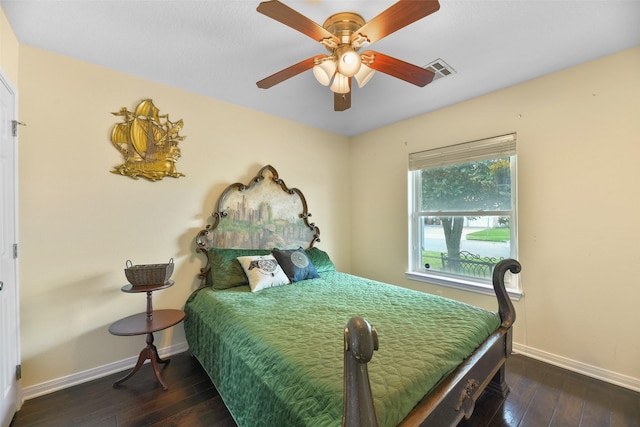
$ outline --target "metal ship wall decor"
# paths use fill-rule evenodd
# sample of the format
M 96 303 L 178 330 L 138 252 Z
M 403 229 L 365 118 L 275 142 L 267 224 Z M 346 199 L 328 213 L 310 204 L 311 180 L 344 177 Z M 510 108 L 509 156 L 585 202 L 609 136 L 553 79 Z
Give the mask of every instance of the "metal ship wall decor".
M 119 111 L 111 114 L 122 117 L 123 121 L 114 125 L 111 136 L 112 145 L 124 156 L 124 163 L 114 168 L 111 172 L 137 179 L 141 177 L 154 181 L 160 180 L 167 176 L 177 178 L 185 175 L 176 171 L 176 163 L 181 154 L 178 145 L 186 137 L 178 135 L 184 124 L 182 119 L 175 122 L 170 121 L 168 113 L 160 116 L 160 112 L 151 99 L 145 99 L 140 102 L 132 113 L 125 106 Z

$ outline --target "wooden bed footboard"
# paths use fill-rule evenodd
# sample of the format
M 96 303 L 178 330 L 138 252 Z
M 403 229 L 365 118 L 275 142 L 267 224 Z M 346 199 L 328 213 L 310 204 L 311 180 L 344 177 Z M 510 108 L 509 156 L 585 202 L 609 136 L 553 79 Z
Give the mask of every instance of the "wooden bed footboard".
M 507 271 L 515 274 L 521 271 L 521 264 L 512 258 L 501 261 L 495 266 L 492 277 L 493 285 L 498 302 L 498 310 L 502 325 L 492 334 L 452 373 L 435 387 L 407 416 L 401 423 L 401 427 L 418 426 L 456 426 L 462 418 L 468 419 L 473 412 L 477 400 L 485 390 L 507 397 L 508 389 L 505 379 L 505 363 L 512 351 L 512 325 L 515 320 L 515 310 L 506 290 L 504 277 Z M 350 319 L 345 329 L 344 384 L 344 402 L 343 427 L 369 427 L 378 426 L 368 374 L 367 364 L 373 356 L 373 352 L 378 349 L 378 340 L 375 328 L 369 325 L 365 319 L 357 317 Z

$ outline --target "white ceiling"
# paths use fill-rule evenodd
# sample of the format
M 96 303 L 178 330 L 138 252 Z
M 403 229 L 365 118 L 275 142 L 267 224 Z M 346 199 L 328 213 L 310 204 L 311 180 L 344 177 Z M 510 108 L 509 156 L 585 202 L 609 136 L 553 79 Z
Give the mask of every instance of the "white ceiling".
M 441 10 L 390 35 L 368 48 L 423 67 L 439 57 L 450 65 L 457 73 L 420 88 L 378 72 L 365 88 L 353 88 L 351 109 L 344 112 L 333 112 L 333 92 L 316 82 L 310 70 L 266 90 L 257 88 L 256 81 L 309 57 L 327 52 L 323 46 L 300 33 L 257 12 L 258 0 L 0 0 L 1 5 L 20 42 L 96 64 L 348 136 L 354 135 L 544 75 L 609 54 L 640 45 L 640 0 L 471 0 L 440 0 Z M 336 12 L 355 11 L 368 21 L 392 4 L 394 0 L 284 0 L 283 2 L 321 25 L 328 16 Z

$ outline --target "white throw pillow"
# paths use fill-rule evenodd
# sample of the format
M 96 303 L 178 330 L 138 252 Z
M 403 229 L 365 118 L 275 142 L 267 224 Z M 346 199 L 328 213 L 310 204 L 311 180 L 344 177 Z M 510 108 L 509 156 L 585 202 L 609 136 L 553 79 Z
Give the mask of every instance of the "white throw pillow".
M 259 256 L 243 256 L 237 258 L 244 271 L 247 276 L 252 292 L 256 292 L 263 289 L 271 287 L 285 285 L 290 283 L 289 279 L 282 269 L 273 255 L 268 255 Z

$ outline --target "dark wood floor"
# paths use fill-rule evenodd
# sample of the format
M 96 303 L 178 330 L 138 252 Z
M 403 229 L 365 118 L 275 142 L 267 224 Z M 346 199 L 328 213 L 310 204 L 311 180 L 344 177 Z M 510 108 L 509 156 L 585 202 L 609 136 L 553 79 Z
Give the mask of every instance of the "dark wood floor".
M 171 357 L 171 363 L 163 370 L 163 377 L 170 389 L 164 392 L 155 380 L 149 365 L 145 365 L 134 377 L 115 390 L 111 383 L 124 374 L 114 375 L 26 401 L 14 418 L 11 427 L 41 426 L 90 426 L 94 427 L 133 426 L 187 426 L 236 427 L 217 392 L 196 360 L 185 353 Z M 640 426 L 640 393 L 599 381 L 521 356 L 517 355 L 509 359 L 507 365 L 507 380 L 511 390 L 505 402 L 495 397 L 483 396 L 478 402 L 472 418 L 462 422 L 459 426 L 510 426 L 535 427 L 546 426 L 615 427 Z

